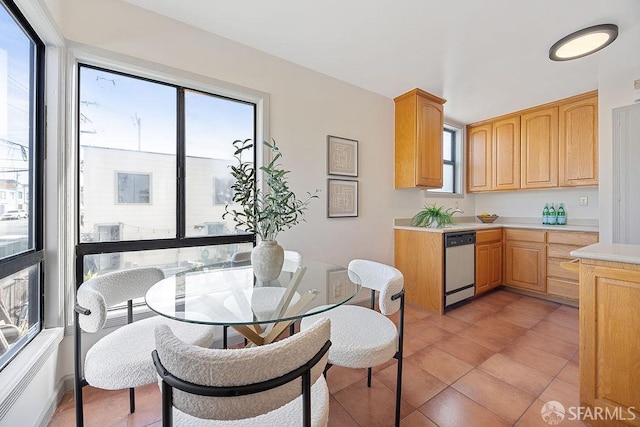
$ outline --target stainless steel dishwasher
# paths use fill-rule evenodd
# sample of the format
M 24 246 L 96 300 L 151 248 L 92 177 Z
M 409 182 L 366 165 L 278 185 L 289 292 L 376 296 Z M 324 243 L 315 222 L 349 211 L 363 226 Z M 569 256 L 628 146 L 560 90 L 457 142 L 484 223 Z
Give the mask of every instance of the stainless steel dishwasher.
M 446 233 L 444 236 L 445 264 L 444 303 L 445 308 L 464 300 L 473 297 L 475 293 L 475 231 L 469 232 Z

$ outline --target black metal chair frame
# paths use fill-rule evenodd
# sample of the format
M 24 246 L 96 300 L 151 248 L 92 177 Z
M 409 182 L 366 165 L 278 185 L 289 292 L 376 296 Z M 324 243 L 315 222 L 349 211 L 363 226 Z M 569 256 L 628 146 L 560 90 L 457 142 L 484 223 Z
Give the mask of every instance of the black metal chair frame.
M 76 303 L 74 309 L 74 326 L 75 330 L 74 343 L 74 391 L 75 405 L 76 427 L 84 427 L 83 399 L 83 395 L 82 391 L 83 387 L 89 385 L 84 377 L 82 352 L 81 343 L 81 338 L 82 330 L 79 324 L 79 314 L 90 315 L 91 311 L 83 307 Z M 133 323 L 133 301 L 128 299 L 127 306 L 127 324 Z M 135 413 L 135 389 L 130 387 L 129 391 L 130 409 L 130 413 Z
M 303 411 L 303 426 L 311 427 L 311 370 L 322 358 L 326 353 L 331 345 L 331 341 L 326 341 L 322 348 L 307 362 L 301 366 L 279 377 L 257 383 L 239 386 L 217 387 L 191 383 L 176 377 L 163 366 L 156 349 L 151 354 L 158 373 L 162 380 L 162 427 L 173 427 L 173 388 L 192 394 L 210 397 L 233 397 L 254 394 L 276 388 L 301 377 L 302 381 Z
M 394 300 L 400 299 L 399 317 L 398 324 L 398 349 L 393 358 L 397 359 L 397 372 L 396 395 L 395 424 L 396 427 L 400 426 L 401 389 L 402 383 L 403 351 L 404 314 L 404 308 L 405 302 L 404 289 L 390 297 Z M 372 289 L 371 292 L 371 296 L 370 309 L 375 310 L 376 297 L 376 291 Z M 372 369 L 370 366 L 367 370 L 367 386 L 371 388 Z M 327 372 L 332 365 L 328 363 L 324 371 L 325 377 Z

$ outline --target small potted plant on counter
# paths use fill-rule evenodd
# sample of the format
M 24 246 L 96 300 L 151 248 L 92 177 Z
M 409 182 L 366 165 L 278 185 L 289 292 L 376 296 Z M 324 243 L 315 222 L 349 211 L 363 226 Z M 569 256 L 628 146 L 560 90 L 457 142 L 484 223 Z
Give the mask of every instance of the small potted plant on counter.
M 453 225 L 454 224 L 452 208 L 445 209 L 443 206 L 438 206 L 434 203 L 430 205 L 427 205 L 420 211 L 411 218 L 411 226 L 424 227 L 441 228 Z

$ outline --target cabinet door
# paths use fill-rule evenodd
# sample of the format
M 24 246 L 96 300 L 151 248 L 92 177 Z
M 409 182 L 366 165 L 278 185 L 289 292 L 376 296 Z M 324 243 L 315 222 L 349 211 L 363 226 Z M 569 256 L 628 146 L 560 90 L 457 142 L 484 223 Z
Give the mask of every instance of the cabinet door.
M 542 244 L 526 242 L 512 241 L 505 242 L 505 284 L 520 288 L 542 292 L 546 292 L 546 246 Z
M 637 332 L 640 328 L 640 272 L 637 265 L 615 263 L 597 262 L 593 265 L 585 265 L 585 260 L 581 260 L 580 273 L 580 359 L 579 363 L 580 375 L 580 404 L 607 410 L 611 413 L 618 411 L 618 418 L 627 420 L 628 425 L 640 426 L 640 342 L 637 338 Z M 591 425 L 622 425 L 622 423 L 603 422 Z
M 557 187 L 558 183 L 558 107 L 553 107 L 530 112 L 521 116 L 521 188 L 536 188 Z
M 521 172 L 520 169 L 521 156 L 520 127 L 520 116 L 516 116 L 505 119 L 495 122 L 493 126 L 492 163 L 493 168 L 492 181 L 492 187 L 496 190 L 507 190 L 520 189 Z
M 598 184 L 598 100 L 597 96 L 588 99 L 560 105 L 559 110 L 559 176 L 560 186 L 592 186 Z
M 492 289 L 498 286 L 502 285 L 502 276 L 503 264 L 502 260 L 503 256 L 503 246 L 501 242 L 499 243 L 493 243 L 489 245 L 489 288 Z
M 492 158 L 492 136 L 493 124 L 489 124 L 473 127 L 467 127 L 468 142 L 467 159 L 467 192 L 488 191 L 492 189 L 491 178 L 492 174 L 491 170 Z
M 490 288 L 490 277 L 491 273 L 490 264 L 490 247 L 489 243 L 484 245 L 476 245 L 476 257 L 475 261 L 476 269 L 475 279 L 476 295 L 480 294 L 489 290 Z
M 443 130 L 444 128 L 443 109 L 442 105 L 432 101 L 422 96 L 418 96 L 417 108 L 416 175 L 416 185 L 432 188 L 441 188 L 443 184 L 443 167 L 442 144 Z

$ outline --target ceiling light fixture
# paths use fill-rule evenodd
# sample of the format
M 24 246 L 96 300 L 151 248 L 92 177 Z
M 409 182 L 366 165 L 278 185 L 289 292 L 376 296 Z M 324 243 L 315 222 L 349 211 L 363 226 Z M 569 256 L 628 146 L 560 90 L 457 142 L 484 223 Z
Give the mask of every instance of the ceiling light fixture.
M 602 49 L 610 44 L 617 38 L 618 32 L 618 27 L 613 24 L 601 24 L 580 30 L 566 36 L 561 39 L 552 46 L 549 51 L 549 59 L 556 61 L 563 61 L 575 59 L 583 57 Z

